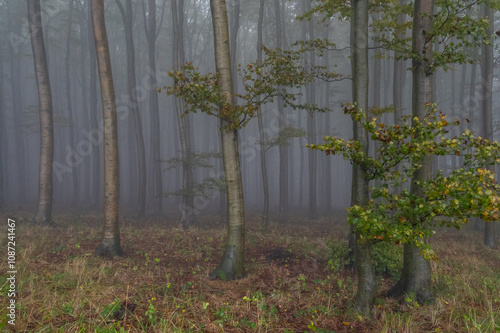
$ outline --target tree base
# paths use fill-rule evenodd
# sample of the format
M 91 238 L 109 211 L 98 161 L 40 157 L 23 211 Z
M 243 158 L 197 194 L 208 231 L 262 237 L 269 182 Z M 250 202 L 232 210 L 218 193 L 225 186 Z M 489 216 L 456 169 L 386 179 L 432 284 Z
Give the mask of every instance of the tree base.
M 408 296 L 415 300 L 420 304 L 426 303 L 432 301 L 433 297 L 430 290 L 431 286 L 431 269 L 429 261 L 422 257 L 418 248 L 409 244 L 405 244 L 404 253 L 404 263 L 402 275 L 399 281 L 391 289 L 387 291 L 386 296 L 393 298 L 400 299 Z
M 114 238 L 104 238 L 97 248 L 95 252 L 96 255 L 106 257 L 122 256 L 123 254 L 123 249 L 121 248 L 119 236 L 115 236 Z
M 237 248 L 233 245 L 229 245 L 226 249 L 221 262 L 215 270 L 209 274 L 209 279 L 214 280 L 218 278 L 224 281 L 228 281 L 242 278 L 244 277 L 243 268 L 242 257 L 240 260 L 238 257 L 238 253 Z

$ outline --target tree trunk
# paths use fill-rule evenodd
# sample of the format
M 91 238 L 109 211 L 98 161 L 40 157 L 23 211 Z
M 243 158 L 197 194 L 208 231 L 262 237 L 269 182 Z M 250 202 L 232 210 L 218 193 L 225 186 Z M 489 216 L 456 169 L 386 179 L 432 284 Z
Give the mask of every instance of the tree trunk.
M 242 181 L 238 149 L 238 130 L 230 128 L 230 123 L 226 120 L 220 119 L 224 170 L 226 183 L 228 212 L 228 233 L 225 252 L 219 265 L 210 275 L 211 278 L 220 278 L 224 280 L 233 280 L 244 276 L 245 223 L 244 216 L 244 207 Z M 216 71 L 219 77 L 222 101 L 219 109 L 234 108 L 234 98 L 231 71 L 231 64 L 229 48 L 229 37 L 227 13 L 225 0 L 210 0 L 214 35 L 214 43 L 216 66 Z
M 185 116 L 182 102 L 180 98 L 175 98 L 175 107 L 177 115 L 177 119 L 179 131 L 179 137 L 181 145 L 182 163 L 182 187 L 187 193 L 182 196 L 182 201 L 180 207 L 181 216 L 180 221 L 185 230 L 195 221 L 194 208 L 193 177 L 193 163 L 190 139 L 191 136 L 189 118 Z M 184 5 L 184 0 L 179 1 L 180 7 L 177 6 L 177 0 L 171 0 L 172 21 L 174 41 L 173 56 L 173 67 L 178 69 L 185 60 L 184 45 L 183 19 Z
M 157 82 L 156 75 L 156 43 L 157 35 L 156 12 L 156 0 L 148 0 L 148 13 L 147 22 L 145 26 L 148 45 L 149 73 L 150 129 L 150 176 L 148 184 L 152 192 L 151 205 L 151 211 L 153 215 L 160 215 L 162 212 L 162 187 L 162 176 L 160 156 L 160 122 L 158 102 Z
M 98 68 L 101 91 L 103 117 L 104 157 L 104 234 L 101 243 L 96 250 L 96 254 L 106 256 L 122 255 L 123 251 L 120 245 L 119 223 L 118 219 L 119 209 L 119 170 L 117 124 L 117 115 L 116 104 L 108 43 L 107 39 L 104 12 L 104 5 L 102 0 L 91 0 L 91 11 Z
M 116 2 L 119 7 L 124 24 L 127 55 L 127 87 L 130 98 L 130 109 L 133 117 L 137 155 L 137 171 L 138 189 L 137 194 L 138 212 L 139 216 L 143 216 L 145 214 L 146 206 L 146 200 L 147 196 L 146 191 L 146 162 L 144 140 L 141 117 L 137 97 L 136 85 L 137 86 L 135 63 L 136 65 L 135 55 L 135 51 L 133 39 L 133 23 L 132 0 L 125 0 L 125 9 L 123 9 L 120 0 L 116 0 Z
M 309 156 L 308 160 L 309 174 L 309 219 L 316 219 L 317 215 L 317 161 L 318 155 L 316 151 L 310 150 L 308 152 Z M 309 114 L 307 118 L 307 132 L 308 142 L 311 143 L 316 142 L 316 120 L 313 114 Z M 315 83 L 314 81 L 306 87 L 306 97 L 307 103 L 311 103 L 313 106 L 316 102 L 316 94 Z M 313 20 L 308 20 L 309 40 L 314 41 L 314 24 Z M 309 51 L 309 62 L 311 66 L 315 66 L 315 56 L 314 51 Z M 306 11 L 309 11 L 311 7 L 311 1 L 305 1 Z
M 353 52 L 352 57 L 353 97 L 353 101 L 365 114 L 368 110 L 368 91 L 369 80 L 368 57 L 368 0 L 355 0 L 353 4 L 352 30 Z M 361 235 L 357 234 L 356 239 L 355 258 L 358 277 L 358 288 L 356 296 L 356 309 L 362 313 L 366 314 L 370 314 L 372 308 L 377 286 L 374 269 L 371 259 L 371 243 L 366 237 L 362 239 Z M 364 175 L 364 171 L 362 166 L 354 164 L 353 168 L 352 191 L 352 205 L 358 205 L 363 206 L 367 204 L 369 200 L 369 181 Z M 354 138 L 360 143 L 365 154 L 368 154 L 369 140 L 368 135 L 362 124 L 358 122 L 354 122 L 353 130 Z
M 264 131 L 262 110 L 259 108 L 257 112 L 258 123 L 259 133 L 260 155 L 261 161 L 261 170 L 263 186 L 263 204 L 262 225 L 266 230 L 268 226 L 269 204 L 269 189 L 267 171 L 266 155 L 265 146 L 265 136 Z M 262 63 L 263 28 L 264 6 L 264 0 L 260 0 L 259 8 L 258 29 L 257 51 L 257 55 L 258 63 Z
M 90 127 L 89 131 L 90 135 L 89 140 L 93 143 L 92 158 L 92 181 L 91 203 L 92 207 L 97 208 L 99 205 L 100 199 L 101 179 L 100 142 L 99 138 L 101 135 L 98 123 L 97 82 L 97 64 L 96 59 L 97 59 L 93 32 L 93 28 L 91 23 L 91 3 L 89 0 L 89 22 L 88 29 L 89 61 L 90 64 L 89 69 L 90 73 L 89 84 L 90 116 Z M 94 133 L 98 133 L 96 138 Z
M 279 205 L 278 220 L 281 224 L 285 221 L 288 208 L 289 197 L 288 192 L 288 174 L 289 176 L 288 157 L 289 154 L 287 145 L 279 145 Z M 281 49 L 283 47 L 282 38 L 283 34 L 282 29 L 282 22 L 280 4 L 280 0 L 274 0 L 276 21 L 276 47 Z M 279 116 L 279 129 L 280 135 L 287 126 L 286 122 L 283 99 L 278 97 L 277 101 Z
M 431 31 L 432 27 L 432 16 L 434 4 L 434 0 L 415 0 L 415 7 L 413 25 L 412 47 L 414 55 L 412 62 L 413 74 L 413 84 L 412 115 L 421 119 L 425 116 L 428 110 L 426 104 L 432 103 L 432 74 L 431 61 L 432 43 L 426 41 L 425 31 Z M 424 302 L 431 297 L 430 287 L 431 285 L 431 271 L 430 262 L 426 260 L 418 253 L 421 251 L 412 244 L 405 244 L 404 251 L 404 259 L 403 270 L 401 278 L 395 286 L 387 293 L 392 296 L 399 297 L 403 295 L 410 295 L 420 302 Z M 416 181 L 428 179 L 432 174 L 432 157 L 430 156 L 425 158 L 420 169 L 414 172 L 410 190 L 412 194 L 422 195 L 422 189 L 416 185 Z
M 67 109 L 68 115 L 68 128 L 69 146 L 73 149 L 75 149 L 74 141 L 74 137 L 75 133 L 74 128 L 72 101 L 70 72 L 71 50 L 71 36 L 72 24 L 74 1 L 70 0 L 69 7 L 69 13 L 66 40 L 65 68 L 66 102 Z M 73 168 L 71 172 L 71 180 L 72 184 L 71 188 L 71 192 L 70 207 L 75 208 L 77 204 L 77 196 L 79 188 L 78 181 L 77 168 Z
M 494 33 L 494 22 L 493 9 L 487 7 L 487 4 L 483 3 L 481 7 L 484 19 L 488 20 L 489 25 L 485 32 L 490 38 L 490 45 L 482 44 L 482 59 L 481 63 L 482 79 L 481 85 L 482 93 L 482 103 L 483 137 L 489 141 L 493 141 L 492 99 L 493 81 L 493 44 L 494 42 L 492 37 Z M 495 227 L 496 223 L 495 221 L 487 222 L 486 220 L 484 231 L 484 244 L 493 249 L 497 249 L 496 232 Z M 490 171 L 495 171 L 493 165 L 489 166 Z
M 36 80 L 37 84 L 40 118 L 40 155 L 39 178 L 38 208 L 33 222 L 45 225 L 52 225 L 52 199 L 53 195 L 52 172 L 52 167 L 54 151 L 54 137 L 52 107 L 52 96 L 43 34 L 41 18 L 41 11 L 40 0 L 27 0 L 29 28 L 33 53 Z

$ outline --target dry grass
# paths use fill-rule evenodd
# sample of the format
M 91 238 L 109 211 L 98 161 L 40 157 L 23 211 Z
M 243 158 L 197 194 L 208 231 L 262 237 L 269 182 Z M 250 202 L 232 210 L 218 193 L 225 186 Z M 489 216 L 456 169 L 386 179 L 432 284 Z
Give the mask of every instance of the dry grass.
M 334 272 L 327 267 L 329 239 L 344 239 L 346 228 L 327 219 L 302 226 L 292 223 L 263 231 L 258 227 L 257 218 L 249 221 L 247 240 L 247 277 L 233 282 L 209 281 L 207 275 L 216 265 L 223 251 L 225 232 L 221 223 L 208 222 L 185 231 L 164 221 L 122 219 L 121 234 L 125 257 L 110 259 L 95 257 L 92 252 L 98 246 L 100 235 L 100 216 L 56 216 L 60 227 L 56 229 L 34 226 L 21 213 L 17 219 L 17 305 L 16 332 L 302 332 L 493 332 L 500 329 L 500 252 L 482 247 L 479 235 L 470 232 L 440 231 L 432 241 L 440 260 L 432 266 L 436 301 L 428 305 L 419 305 L 409 299 L 400 302 L 382 297 L 377 298 L 373 319 L 359 317 L 351 308 L 355 290 L 355 277 L 350 271 Z M 285 249 L 292 254 L 286 262 L 268 262 L 265 257 L 276 246 Z M 8 297 L 1 297 L 0 319 L 5 322 Z M 1 295 L 6 296 L 6 275 L 0 277 Z M 381 293 L 392 284 L 384 279 L 381 283 Z M 6 236 L 1 236 L 0 245 L 6 250 Z M 3 329 L 15 330 L 7 324 Z M 7 271 L 2 263 L 2 272 Z M 7 216 L 0 216 L 4 222 Z

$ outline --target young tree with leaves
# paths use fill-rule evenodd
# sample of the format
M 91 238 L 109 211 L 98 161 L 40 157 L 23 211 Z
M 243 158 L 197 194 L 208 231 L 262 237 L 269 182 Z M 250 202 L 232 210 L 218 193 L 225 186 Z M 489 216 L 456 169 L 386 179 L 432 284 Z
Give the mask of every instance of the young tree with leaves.
M 123 251 L 120 244 L 120 239 L 118 215 L 119 211 L 119 169 L 118 148 L 117 125 L 117 112 L 110 58 L 106 29 L 104 13 L 104 5 L 103 0 L 91 0 L 91 12 L 98 69 L 102 100 L 103 120 L 104 171 L 104 228 L 103 237 L 101 242 L 96 250 L 96 254 L 106 256 L 111 256 L 122 255 Z
M 54 138 L 53 121 L 52 98 L 43 32 L 41 17 L 41 11 L 40 0 L 27 0 L 29 28 L 34 61 L 36 82 L 37 82 L 40 117 L 40 154 L 39 183 L 38 206 L 34 221 L 41 224 L 48 225 L 52 224 L 52 199 L 53 195 L 52 172 L 52 167 L 54 151 Z
M 320 149 L 328 155 L 333 154 L 341 155 L 355 165 L 363 166 L 365 180 L 382 180 L 382 184 L 370 188 L 371 197 L 361 205 L 354 205 L 348 210 L 349 214 L 348 221 L 354 228 L 358 239 L 368 246 L 381 241 L 412 246 L 416 249 L 414 253 L 426 260 L 435 259 L 435 255 L 426 239 L 433 235 L 435 226 L 443 226 L 460 228 L 473 216 L 482 218 L 487 221 L 499 220 L 500 214 L 500 201 L 498 196 L 500 185 L 494 182 L 494 174 L 487 169 L 491 164 L 500 162 L 500 144 L 473 135 L 468 129 L 461 136 L 449 137 L 450 128 L 461 123 L 457 120 L 449 124 L 444 114 L 439 114 L 429 105 L 422 117 L 412 116 L 403 117 L 400 123 L 388 126 L 379 122 L 376 116 L 368 116 L 360 110 L 354 107 L 345 108 L 347 113 L 370 134 L 372 140 L 379 143 L 379 148 L 374 157 L 370 157 L 357 139 L 347 141 L 336 137 L 325 137 L 326 143 L 322 145 L 309 145 L 313 149 Z M 452 156 L 463 156 L 462 165 L 446 176 L 441 171 L 424 178 L 414 178 L 415 173 L 422 169 L 427 161 L 434 156 L 448 158 Z M 418 191 L 404 189 L 400 192 L 394 191 L 411 177 Z M 358 296 L 360 291 L 371 286 L 366 284 L 373 281 L 362 279 L 359 271 Z M 413 297 L 421 297 L 426 295 L 412 293 L 406 295 Z M 362 264 L 372 266 L 371 260 L 363 260 Z M 430 280 L 425 287 L 430 289 Z M 365 313 L 369 312 L 371 308 L 365 308 Z M 402 172 L 397 171 L 400 164 Z

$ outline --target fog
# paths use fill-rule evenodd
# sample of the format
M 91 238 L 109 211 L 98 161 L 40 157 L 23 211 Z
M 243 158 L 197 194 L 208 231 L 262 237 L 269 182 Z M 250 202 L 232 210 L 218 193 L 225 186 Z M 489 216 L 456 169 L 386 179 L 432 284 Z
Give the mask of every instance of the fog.
M 102 115 L 98 80 L 94 54 L 88 2 L 80 0 L 72 1 L 48 0 L 42 2 L 42 19 L 53 97 L 55 153 L 53 166 L 54 210 L 70 210 L 79 212 L 101 209 L 103 200 Z M 173 84 L 167 72 L 174 69 L 173 54 L 176 49 L 174 30 L 170 1 L 156 1 L 156 33 L 153 52 L 155 68 L 152 68 L 150 54 L 152 47 L 148 40 L 145 27 L 151 15 L 147 1 L 132 1 L 132 35 L 135 53 L 136 91 L 145 153 L 146 193 L 145 214 L 179 214 L 183 186 L 182 163 L 173 163 L 182 158 L 178 116 L 174 97 L 166 96 L 164 87 Z M 38 194 L 38 175 L 40 148 L 38 101 L 25 1 L 0 0 L 0 145 L 1 209 L 35 210 Z M 311 212 L 310 199 L 313 190 L 317 198 L 312 216 L 325 216 L 349 206 L 351 201 L 351 164 L 338 156 L 330 156 L 305 148 L 306 144 L 321 143 L 326 135 L 348 138 L 352 137 L 352 119 L 343 113 L 342 104 L 351 102 L 351 82 L 348 77 L 338 82 L 314 81 L 313 99 L 321 106 L 328 106 L 330 112 L 310 114 L 305 111 L 286 109 L 286 125 L 303 130 L 303 136 L 288 139 L 288 195 L 287 214 Z M 140 209 L 138 148 L 137 129 L 127 82 L 129 73 L 124 22 L 117 1 L 105 0 L 105 10 L 118 114 L 120 181 L 120 210 L 124 213 L 136 214 Z M 290 49 L 297 40 L 326 37 L 336 44 L 337 50 L 328 51 L 321 57 L 316 56 L 313 60 L 347 76 L 351 73 L 350 50 L 350 22 L 336 16 L 324 21 L 314 17 L 311 23 L 295 19 L 306 10 L 302 2 L 282 0 L 280 14 L 282 29 L 281 43 L 284 49 Z M 478 134 L 481 130 L 481 90 L 480 64 L 464 64 L 447 71 L 438 70 L 435 76 L 436 100 L 439 109 L 448 114 L 450 118 L 470 119 L 462 122 Z M 183 62 L 191 62 L 203 73 L 215 71 L 212 25 L 208 0 L 185 0 L 182 19 Z M 209 153 L 193 171 L 194 183 L 223 178 L 218 119 L 201 113 L 191 113 L 181 118 L 190 129 L 190 151 L 197 154 Z M 252 119 L 239 134 L 239 142 L 246 212 L 260 214 L 263 204 L 260 147 L 257 119 Z M 259 11 L 258 1 L 229 0 L 227 4 L 231 35 L 237 34 L 232 45 L 234 64 L 246 64 L 257 59 L 257 26 Z M 377 47 L 376 42 L 370 41 L 370 105 L 381 107 L 393 104 L 394 53 Z M 278 209 L 280 162 L 278 145 L 267 146 L 266 154 L 270 195 L 270 215 L 276 218 Z M 195 197 L 193 206 L 196 214 L 224 212 L 224 195 L 216 186 Z M 277 22 L 274 4 L 266 2 L 264 9 L 263 44 L 272 49 L 277 46 Z M 264 130 L 266 142 L 276 141 L 280 131 L 279 107 L 275 103 L 266 105 L 263 110 Z M 493 107 L 494 139 L 498 140 L 499 100 L 498 60 L 495 65 Z M 409 113 L 411 105 L 411 72 L 406 71 L 402 84 L 404 113 Z M 317 179 L 310 178 L 310 159 L 316 159 Z M 441 169 L 452 167 L 451 159 L 436 166 Z M 382 120 L 389 123 L 393 121 L 393 114 L 384 114 Z M 233 73 L 239 85 L 235 90 L 242 91 L 241 78 Z M 475 57 L 480 58 L 480 50 L 467 50 Z M 155 118 L 155 97 L 159 119 Z M 406 60 L 404 67 L 409 68 L 411 62 Z M 301 98 L 306 99 L 305 87 Z M 156 84 L 150 84 L 155 75 Z

